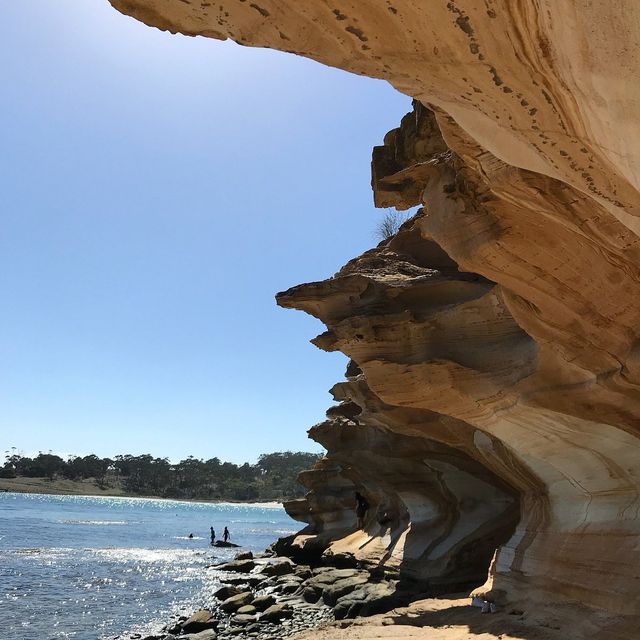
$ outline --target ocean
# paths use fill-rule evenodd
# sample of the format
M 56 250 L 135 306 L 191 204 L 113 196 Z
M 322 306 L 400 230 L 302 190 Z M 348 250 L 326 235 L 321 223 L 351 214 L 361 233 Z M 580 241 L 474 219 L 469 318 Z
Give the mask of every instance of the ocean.
M 138 633 L 143 635 L 153 633 L 174 614 L 188 614 L 213 602 L 212 594 L 220 584 L 215 571 L 206 565 L 231 559 L 239 550 L 210 547 L 210 526 L 221 536 L 224 526 L 228 526 L 232 541 L 251 551 L 261 551 L 279 537 L 290 534 L 300 528 L 279 505 L 218 504 L 152 499 L 0 493 L 0 628 L 5 636 L 17 640 L 99 640 Z

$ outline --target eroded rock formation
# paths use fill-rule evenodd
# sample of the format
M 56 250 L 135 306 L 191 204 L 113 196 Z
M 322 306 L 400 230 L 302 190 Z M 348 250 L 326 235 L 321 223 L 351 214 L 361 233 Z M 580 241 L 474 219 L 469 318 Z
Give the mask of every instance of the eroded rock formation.
M 328 420 L 312 428 L 309 436 L 326 447 L 328 454 L 314 469 L 302 474 L 301 481 L 310 490 L 305 499 L 286 506 L 293 516 L 311 525 L 297 536 L 294 544 L 318 549 L 331 556 L 331 564 L 337 564 L 343 556 L 352 557 L 358 564 L 373 571 L 383 569 L 386 576 L 417 583 L 416 588 L 433 593 L 473 587 L 483 581 L 494 550 L 512 535 L 519 516 L 517 491 L 500 480 L 498 475 L 466 452 L 472 449 L 475 430 L 468 425 L 427 411 L 403 410 L 385 405 L 368 388 L 363 375 L 335 386 L 333 393 L 344 401 L 331 411 Z M 371 506 L 363 530 L 355 530 L 354 495 L 355 490 L 364 492 Z M 367 407 L 354 421 L 340 414 L 354 405 L 353 398 Z M 500 448 L 499 444 L 486 437 L 486 446 Z
M 640 41 L 640 5 L 629 0 L 606 3 L 586 0 L 474 0 L 242 1 L 110 0 L 116 8 L 160 28 L 286 50 L 357 73 L 385 79 L 416 100 L 413 112 L 373 152 L 373 183 L 375 204 L 400 208 L 425 207 L 398 235 L 351 262 L 330 280 L 296 287 L 279 296 L 279 303 L 319 317 L 329 329 L 314 341 L 320 348 L 345 352 L 355 364 L 334 394 L 342 404 L 311 434 L 329 448 L 327 459 L 304 479 L 311 490 L 307 504 L 291 506 L 311 523 L 306 535 L 316 535 L 335 552 L 350 551 L 362 560 L 442 584 L 475 580 L 493 545 L 498 548 L 483 594 L 499 602 L 580 604 L 612 614 L 639 617 L 640 365 L 640 224 L 640 131 L 637 106 Z M 370 492 L 374 504 L 365 533 L 354 533 L 349 522 L 349 495 L 356 485 Z M 597 616 L 599 638 L 635 638 L 638 622 L 618 624 Z M 376 532 L 376 513 L 387 508 L 393 525 Z

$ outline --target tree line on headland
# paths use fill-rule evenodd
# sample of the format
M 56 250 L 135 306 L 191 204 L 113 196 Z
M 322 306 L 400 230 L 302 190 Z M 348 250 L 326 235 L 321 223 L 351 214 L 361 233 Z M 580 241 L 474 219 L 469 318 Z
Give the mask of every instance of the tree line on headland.
M 321 458 L 322 454 L 286 451 L 260 455 L 256 464 L 245 463 L 241 465 L 221 461 L 216 457 L 207 460 L 197 459 L 191 456 L 177 463 L 171 463 L 168 458 L 158 458 L 148 454 L 135 456 L 127 454 L 118 455 L 113 458 L 101 458 L 95 455 L 62 457 L 49 453 L 40 453 L 32 458 L 16 454 L 6 455 L 5 464 L 0 468 L 0 478 L 32 477 L 54 479 L 59 478 L 78 480 L 94 479 L 100 487 L 119 487 L 131 494 L 181 499 L 232 500 L 244 501 L 255 500 L 282 500 L 301 496 L 305 489 L 295 481 L 299 472 L 312 466 Z

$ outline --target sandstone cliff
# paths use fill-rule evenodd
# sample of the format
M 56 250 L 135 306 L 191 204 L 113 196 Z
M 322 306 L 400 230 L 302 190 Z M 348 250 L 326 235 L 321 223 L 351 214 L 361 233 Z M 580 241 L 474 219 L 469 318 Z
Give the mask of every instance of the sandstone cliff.
M 345 352 L 355 363 L 334 393 L 340 404 L 311 434 L 329 448 L 328 458 L 304 478 L 310 490 L 307 503 L 290 507 L 310 524 L 307 533 L 335 552 L 349 551 L 365 562 L 436 585 L 476 583 L 497 550 L 482 594 L 500 603 L 577 603 L 611 615 L 639 616 L 640 365 L 639 122 L 637 115 L 640 38 L 640 5 L 630 0 L 597 3 L 589 0 L 493 0 L 373 1 L 275 0 L 200 2 L 161 0 L 110 0 L 115 7 L 159 28 L 285 50 L 357 73 L 385 79 L 416 100 L 414 108 L 374 151 L 372 185 L 377 206 L 424 207 L 396 236 L 346 265 L 330 280 L 298 286 L 278 296 L 280 304 L 310 312 L 328 326 L 315 342 L 320 348 Z M 374 502 L 364 532 L 353 532 L 350 496 L 355 486 L 367 491 Z M 637 638 L 637 621 L 614 627 L 594 614 L 600 637 Z M 390 517 L 384 526 L 377 521 L 378 511 Z

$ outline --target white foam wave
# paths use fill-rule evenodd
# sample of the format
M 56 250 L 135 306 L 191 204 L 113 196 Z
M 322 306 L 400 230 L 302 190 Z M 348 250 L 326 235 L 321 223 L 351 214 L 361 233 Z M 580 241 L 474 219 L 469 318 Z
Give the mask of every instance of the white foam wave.
M 62 520 L 64 521 L 57 521 L 62 524 L 73 525 L 96 525 L 100 526 L 119 525 L 125 525 L 130 524 L 130 521 L 122 521 L 100 520 Z

